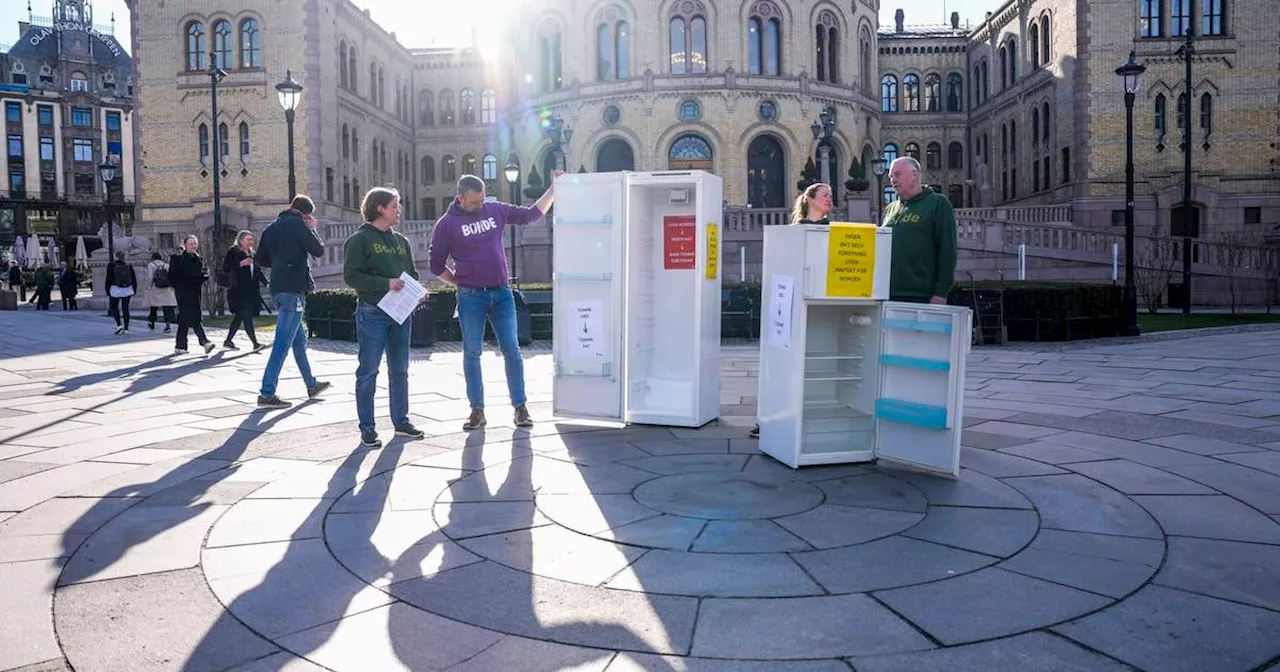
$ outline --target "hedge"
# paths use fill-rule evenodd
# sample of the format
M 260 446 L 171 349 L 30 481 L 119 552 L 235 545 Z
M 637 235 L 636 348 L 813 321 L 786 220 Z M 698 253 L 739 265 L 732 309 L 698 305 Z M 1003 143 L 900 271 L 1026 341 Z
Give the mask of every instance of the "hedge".
M 947 299 L 950 304 L 974 307 L 975 292 L 996 290 L 1002 294 L 1003 311 L 1008 341 L 1058 341 L 1115 336 L 1118 332 L 1118 322 L 1122 314 L 1122 288 L 1114 285 L 1062 283 L 1026 283 L 975 282 L 956 284 Z M 975 315 L 975 321 L 983 316 Z

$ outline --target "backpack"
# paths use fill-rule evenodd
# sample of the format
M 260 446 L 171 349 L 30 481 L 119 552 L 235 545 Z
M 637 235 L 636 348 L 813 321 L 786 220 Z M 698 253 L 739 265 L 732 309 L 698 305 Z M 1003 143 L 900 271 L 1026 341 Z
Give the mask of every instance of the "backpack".
M 121 263 L 115 263 L 112 269 L 112 284 L 116 286 L 127 287 L 132 285 L 132 276 L 131 269 L 127 264 Z
M 155 267 L 153 274 L 153 281 L 152 283 L 155 288 L 165 289 L 170 287 L 169 273 L 167 266 L 160 264 Z

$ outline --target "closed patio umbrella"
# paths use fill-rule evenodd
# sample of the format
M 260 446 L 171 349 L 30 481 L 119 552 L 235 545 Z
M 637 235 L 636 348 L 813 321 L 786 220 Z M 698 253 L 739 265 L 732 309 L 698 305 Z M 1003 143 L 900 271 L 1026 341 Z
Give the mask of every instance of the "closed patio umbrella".
M 42 260 L 42 252 L 38 235 L 33 234 L 27 239 L 26 261 L 28 268 L 37 268 Z
M 20 266 L 24 266 L 26 262 L 26 248 L 27 240 L 22 236 L 20 235 L 16 237 L 14 245 L 14 259 L 18 264 Z
M 77 236 L 75 252 L 75 265 L 83 268 L 87 266 L 88 262 L 88 256 L 83 236 Z

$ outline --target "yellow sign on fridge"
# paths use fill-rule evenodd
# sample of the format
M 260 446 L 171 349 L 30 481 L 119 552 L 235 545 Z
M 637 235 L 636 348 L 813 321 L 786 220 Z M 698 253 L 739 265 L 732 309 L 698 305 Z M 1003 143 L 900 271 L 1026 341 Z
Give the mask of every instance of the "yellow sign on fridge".
M 716 280 L 719 264 L 719 250 L 718 227 L 718 223 L 707 223 L 706 228 L 707 232 L 706 279 L 711 280 Z
M 876 226 L 871 224 L 841 223 L 831 223 L 830 228 L 827 273 L 827 296 L 868 297 L 872 296 L 876 250 Z

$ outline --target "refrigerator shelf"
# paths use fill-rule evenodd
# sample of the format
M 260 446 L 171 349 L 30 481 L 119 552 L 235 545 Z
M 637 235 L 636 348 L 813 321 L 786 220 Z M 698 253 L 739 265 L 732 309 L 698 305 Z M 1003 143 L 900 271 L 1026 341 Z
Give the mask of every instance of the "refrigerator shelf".
M 916 320 L 901 318 L 887 318 L 882 321 L 883 328 L 893 330 L 905 330 L 942 335 L 950 335 L 952 332 L 952 324 L 945 322 L 939 322 Z
M 916 369 L 916 370 L 945 373 L 950 371 L 951 365 L 949 361 L 892 354 L 882 354 L 879 358 L 881 364 L 898 367 Z
M 860 361 L 864 359 L 864 355 L 856 355 L 833 353 L 815 353 L 813 354 L 806 354 L 805 358 L 810 361 L 833 360 L 839 360 Z

